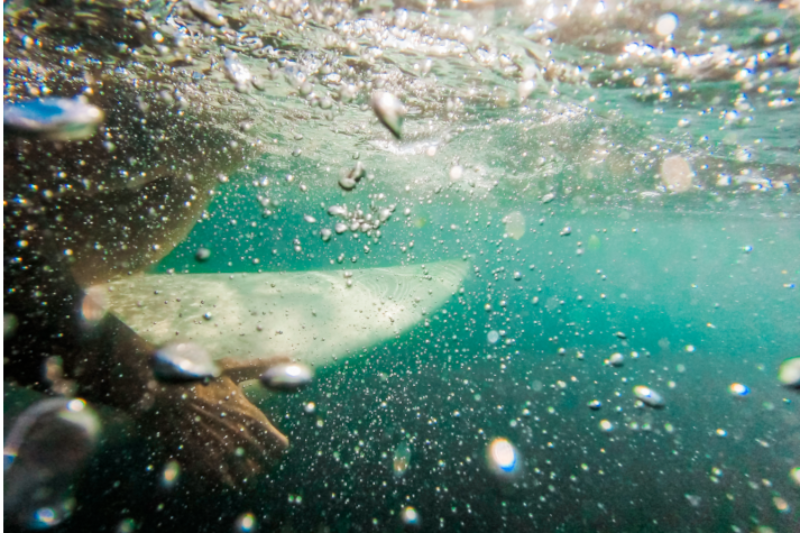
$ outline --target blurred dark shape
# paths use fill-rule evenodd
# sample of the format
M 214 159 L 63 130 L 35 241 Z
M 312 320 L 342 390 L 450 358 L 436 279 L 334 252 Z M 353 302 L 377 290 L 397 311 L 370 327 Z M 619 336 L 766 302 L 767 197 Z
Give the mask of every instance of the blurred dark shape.
M 32 529 L 42 529 L 55 526 L 70 516 L 74 503 L 72 490 L 77 478 L 96 446 L 100 429 L 100 421 L 93 409 L 80 399 L 57 398 L 38 401 L 27 409 L 16 419 L 4 446 L 4 510 L 6 518 L 14 521 L 17 525 Z
M 16 330 L 17 326 L 17 320 L 15 315 L 8 313 L 4 313 L 3 317 L 4 319 L 3 330 L 4 328 L 4 339 L 14 334 Z

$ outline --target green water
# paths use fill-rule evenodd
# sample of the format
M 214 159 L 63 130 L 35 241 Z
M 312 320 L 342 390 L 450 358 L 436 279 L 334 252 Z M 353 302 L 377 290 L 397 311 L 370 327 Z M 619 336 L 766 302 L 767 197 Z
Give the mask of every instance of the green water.
M 786 532 L 797 526 L 795 511 L 777 512 L 775 498 L 792 501 L 798 491 L 788 476 L 798 445 L 797 397 L 774 381 L 777 365 L 796 351 L 798 310 L 794 287 L 800 270 L 796 221 L 776 216 L 754 216 L 751 210 L 727 205 L 709 214 L 672 205 L 638 205 L 633 208 L 582 207 L 561 203 L 507 202 L 505 210 L 521 210 L 529 231 L 517 241 L 505 235 L 502 211 L 477 209 L 471 204 L 417 205 L 410 194 L 389 199 L 414 206 L 412 216 L 392 219 L 378 243 L 343 235 L 325 244 L 301 217 L 308 212 L 327 222 L 321 206 L 301 195 L 286 191 L 282 206 L 265 220 L 253 200 L 253 187 L 230 185 L 209 209 L 209 215 L 157 270 L 230 272 L 255 271 L 267 261 L 271 270 L 366 268 L 401 263 L 420 264 L 440 258 L 463 257 L 472 267 L 461 294 L 432 316 L 429 327 L 419 326 L 394 341 L 368 349 L 359 358 L 322 372 L 312 388 L 292 397 L 256 399 L 289 436 L 293 446 L 267 486 L 281 504 L 251 504 L 266 510 L 269 520 L 306 531 L 327 523 L 335 530 L 399 528 L 397 513 L 408 504 L 418 509 L 425 528 L 455 530 L 490 529 L 720 531 L 762 523 Z M 518 479 L 498 481 L 487 468 L 483 450 L 496 437 L 505 437 L 517 446 L 525 465 Z M 641 383 L 657 389 L 667 400 L 663 411 L 635 407 L 632 388 Z M 393 450 L 404 441 L 412 448 L 411 466 L 400 479 L 392 471 Z M 211 246 L 216 258 L 199 266 L 193 258 L 197 246 Z M 752 391 L 746 398 L 734 397 L 727 388 L 733 383 L 745 383 Z M 603 364 L 617 350 L 627 357 L 620 369 Z M 488 331 L 506 331 L 498 345 L 487 342 Z M 585 405 L 595 398 L 603 403 L 596 412 Z M 599 421 L 608 420 L 615 429 L 605 434 Z M 315 414 L 304 412 L 306 402 L 316 403 Z M 296 237 L 303 245 L 297 254 L 290 244 Z M 363 254 L 363 242 L 371 243 L 371 254 Z M 285 503 L 300 494 L 303 503 Z M 344 254 L 343 264 L 330 260 Z

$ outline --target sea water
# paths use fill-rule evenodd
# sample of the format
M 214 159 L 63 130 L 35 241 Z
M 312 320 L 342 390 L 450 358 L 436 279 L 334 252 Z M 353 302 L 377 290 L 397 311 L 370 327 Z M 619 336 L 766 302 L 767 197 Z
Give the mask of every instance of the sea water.
M 336 364 L 317 369 L 313 383 L 295 394 L 279 395 L 248 385 L 242 392 L 289 438 L 290 447 L 273 466 L 232 486 L 192 478 L 191 465 L 161 459 L 158 435 L 121 410 L 94 403 L 104 419 L 103 438 L 88 467 L 75 480 L 71 515 L 57 526 L 67 531 L 435 531 L 796 531 L 800 526 L 800 422 L 797 391 L 777 380 L 780 362 L 800 355 L 800 230 L 798 216 L 797 5 L 717 2 L 693 5 L 598 2 L 417 5 L 261 3 L 218 5 L 233 28 L 216 31 L 217 10 L 197 1 L 186 6 L 203 21 L 169 19 L 158 5 L 142 23 L 160 33 L 135 57 L 114 53 L 114 72 L 146 97 L 164 88 L 144 83 L 165 62 L 189 74 L 162 69 L 163 77 L 205 112 L 206 127 L 247 132 L 238 141 L 258 148 L 202 191 L 212 201 L 192 219 L 186 237 L 150 240 L 161 250 L 145 274 L 247 273 L 416 266 L 454 258 L 468 265 L 468 274 L 444 307 L 427 310 L 414 327 L 379 345 L 366 345 Z M 369 93 L 390 88 L 408 108 L 400 141 L 382 127 L 369 105 Z M 12 12 L 6 10 L 6 41 L 20 48 L 5 59 L 17 78 L 36 36 L 9 30 Z M 385 220 L 379 227 L 337 230 L 331 205 Z M 6 427 L 35 397 L 6 381 Z M 193 63 L 157 48 L 166 38 L 193 40 Z M 157 151 L 139 148 L 139 161 L 108 163 L 125 166 L 133 195 L 143 185 L 133 177 Z M 365 172 L 350 190 L 338 185 L 359 164 Z M 41 61 L 83 53 L 60 49 Z M 175 139 L 164 138 L 154 144 L 174 149 Z M 6 102 L 22 98 L 7 85 Z M 6 527 L 26 527 L 5 515 Z M 44 95 L 38 84 L 25 97 Z M 12 331 L 5 348 L 17 348 Z M 204 173 L 201 157 L 192 173 Z

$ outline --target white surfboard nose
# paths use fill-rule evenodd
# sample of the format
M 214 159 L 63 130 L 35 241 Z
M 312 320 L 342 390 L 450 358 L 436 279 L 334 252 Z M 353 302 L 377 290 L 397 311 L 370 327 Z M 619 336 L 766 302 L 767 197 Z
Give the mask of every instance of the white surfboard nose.
M 440 307 L 456 292 L 467 272 L 468 262 L 461 260 L 448 260 L 420 266 L 406 266 L 338 271 L 306 271 L 289 273 L 146 275 L 122 279 L 89 289 L 89 294 L 103 296 L 95 299 L 145 339 L 156 345 L 178 341 L 192 341 L 205 347 L 215 358 L 265 358 L 284 355 L 312 365 L 325 365 L 357 354 L 363 349 L 400 334 L 422 320 L 426 314 Z

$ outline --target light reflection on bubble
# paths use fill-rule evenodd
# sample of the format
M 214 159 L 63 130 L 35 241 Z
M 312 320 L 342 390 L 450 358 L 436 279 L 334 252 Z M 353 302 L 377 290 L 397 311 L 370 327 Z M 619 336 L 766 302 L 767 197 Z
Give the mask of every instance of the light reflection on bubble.
M 679 21 L 678 17 L 673 13 L 666 13 L 658 18 L 655 28 L 657 34 L 661 36 L 667 36 L 673 33 L 677 29 Z
M 515 447 L 505 438 L 497 438 L 492 441 L 487 449 L 487 462 L 490 469 L 501 475 L 509 475 L 513 474 L 517 471 L 519 462 L 519 454 Z
M 787 513 L 791 511 L 791 507 L 785 499 L 779 496 L 773 496 L 773 502 L 776 509 L 781 513 Z
M 420 518 L 419 514 L 415 508 L 411 506 L 406 506 L 401 513 L 401 518 L 404 524 L 408 526 L 416 526 L 420 524 Z
M 257 522 L 255 516 L 251 513 L 244 513 L 237 518 L 236 523 L 236 528 L 235 530 L 239 533 L 251 533 L 257 531 Z
M 34 517 L 34 522 L 33 527 L 38 529 L 39 528 L 45 528 L 50 527 L 56 523 L 56 513 L 52 508 L 46 507 L 40 509 L 35 512 Z
M 732 395 L 742 397 L 749 395 L 750 390 L 747 386 L 740 383 L 732 383 L 729 387 L 729 391 Z
M 172 460 L 166 464 L 162 473 L 161 486 L 167 489 L 171 489 L 177 482 L 180 475 L 180 464 L 176 461 Z
M 314 372 L 312 368 L 302 363 L 292 363 L 288 364 L 279 364 L 271 367 L 262 374 L 260 378 L 263 385 L 269 389 L 284 392 L 295 392 L 311 383 L 314 376 Z
M 82 412 L 86 407 L 86 402 L 82 399 L 75 399 L 70 401 L 69 401 L 67 405 L 67 409 L 72 412 Z
M 663 398 L 659 393 L 648 387 L 642 385 L 634 387 L 634 394 L 639 400 L 650 407 L 661 408 L 664 406 L 664 402 Z
M 800 357 L 793 357 L 782 362 L 779 368 L 778 375 L 778 379 L 784 386 L 791 387 L 800 387 Z

